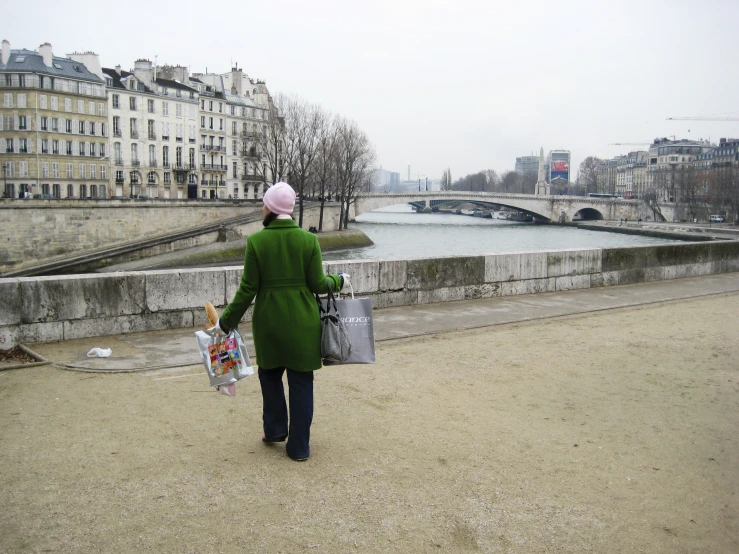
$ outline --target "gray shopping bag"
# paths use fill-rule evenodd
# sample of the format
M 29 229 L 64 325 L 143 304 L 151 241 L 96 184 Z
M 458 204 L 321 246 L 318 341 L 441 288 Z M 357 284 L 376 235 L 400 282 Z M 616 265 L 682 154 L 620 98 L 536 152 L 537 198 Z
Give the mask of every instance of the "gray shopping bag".
M 354 293 L 348 278 L 344 276 L 345 282 L 351 288 L 351 298 L 339 299 L 335 300 L 338 312 L 350 339 L 351 349 L 349 357 L 343 362 L 324 361 L 324 365 L 365 364 L 375 364 L 375 346 L 373 325 L 372 302 L 371 298 L 354 298 Z

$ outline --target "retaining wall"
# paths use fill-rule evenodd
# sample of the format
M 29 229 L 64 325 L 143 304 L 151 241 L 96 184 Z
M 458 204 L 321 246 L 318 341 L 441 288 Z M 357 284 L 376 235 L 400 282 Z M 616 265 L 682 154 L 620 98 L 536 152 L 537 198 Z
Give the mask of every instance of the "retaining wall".
M 356 293 L 372 297 L 375 308 L 618 285 L 739 271 L 739 240 L 636 247 L 568 250 L 402 260 L 333 261 L 324 263 L 328 272 L 343 271 L 350 274 Z M 173 328 L 201 327 L 206 322 L 203 305 L 208 300 L 222 308 L 234 295 L 239 285 L 241 266 L 202 269 L 150 271 L 125 273 L 0 279 L 0 348 L 7 349 L 18 343 L 44 342 Z M 248 310 L 245 321 L 252 315 Z

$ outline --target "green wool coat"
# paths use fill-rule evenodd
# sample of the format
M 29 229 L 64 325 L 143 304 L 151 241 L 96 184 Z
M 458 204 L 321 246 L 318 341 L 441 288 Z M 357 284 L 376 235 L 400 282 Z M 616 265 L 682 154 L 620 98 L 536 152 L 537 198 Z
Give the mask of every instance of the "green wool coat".
M 236 326 L 253 300 L 252 330 L 258 366 L 265 369 L 284 367 L 298 371 L 311 371 L 321 368 L 320 341 L 320 317 L 314 293 L 325 294 L 328 282 L 336 293 L 341 289 L 342 280 L 339 275 L 324 275 L 321 250 L 316 236 L 302 229 L 291 219 L 275 219 L 265 229 L 248 236 L 243 273 L 238 291 L 221 316 L 221 321 L 228 327 Z

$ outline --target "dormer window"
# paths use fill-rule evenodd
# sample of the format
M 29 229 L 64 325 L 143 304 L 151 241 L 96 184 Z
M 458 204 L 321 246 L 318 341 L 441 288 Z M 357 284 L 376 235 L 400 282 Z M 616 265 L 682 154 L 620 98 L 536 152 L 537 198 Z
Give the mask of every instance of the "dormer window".
M 61 64 L 57 63 L 59 62 L 54 62 L 53 65 L 55 68 L 61 70 L 62 68 Z
M 25 56 L 17 56 L 15 60 L 16 63 L 23 63 L 25 60 Z
M 136 90 L 136 84 L 134 80 L 131 80 L 130 83 L 130 89 L 132 90 Z

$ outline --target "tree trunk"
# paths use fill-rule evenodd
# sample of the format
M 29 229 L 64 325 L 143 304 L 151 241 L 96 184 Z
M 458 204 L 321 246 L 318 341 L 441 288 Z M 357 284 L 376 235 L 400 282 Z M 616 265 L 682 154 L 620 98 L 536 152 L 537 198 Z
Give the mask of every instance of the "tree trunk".
M 324 212 L 325 198 L 322 194 L 321 199 L 319 215 L 319 219 L 318 230 L 322 232 L 323 226 L 323 218 Z

